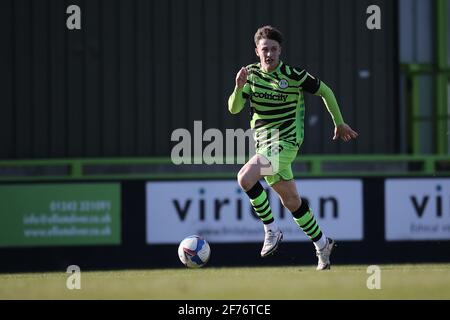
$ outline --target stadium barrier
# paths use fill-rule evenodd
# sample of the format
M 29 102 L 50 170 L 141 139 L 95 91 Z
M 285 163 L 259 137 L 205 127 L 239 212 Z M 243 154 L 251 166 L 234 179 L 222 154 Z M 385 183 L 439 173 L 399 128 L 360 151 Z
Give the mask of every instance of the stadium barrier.
M 145 179 L 201 179 L 234 178 L 240 165 L 174 165 L 170 158 L 127 158 L 93 159 L 19 160 L 0 160 L 0 181 L 53 181 L 76 180 L 122 180 Z M 347 155 L 305 156 L 301 155 L 295 160 L 293 170 L 303 177 L 362 177 L 411 176 L 450 176 L 450 156 L 446 155 Z M 242 163 L 239 159 L 233 159 L 229 162 Z
M 46 175 L 37 175 L 28 180 L 23 176 L 0 183 L 0 246 L 1 272 L 64 270 L 70 265 L 78 265 L 83 269 L 159 268 L 182 267 L 177 255 L 178 242 L 190 233 L 201 233 L 211 242 L 212 254 L 208 266 L 214 267 L 223 266 L 312 265 L 316 263 L 313 246 L 296 227 L 290 216 L 272 192 L 270 196 L 274 216 L 285 233 L 285 240 L 276 255 L 262 260 L 259 255 L 263 238 L 263 230 L 260 222 L 251 213 L 245 195 L 240 192 L 234 178 L 235 172 L 215 176 L 206 171 L 203 176 L 196 176 L 194 172 L 179 177 L 167 175 L 164 180 L 158 176 L 142 178 L 142 172 L 128 179 L 125 173 L 100 175 L 104 179 L 94 179 L 84 173 L 88 165 L 112 165 L 107 161 L 80 160 L 76 165 L 78 171 L 62 178 Z M 447 171 L 449 160 L 445 157 L 391 157 L 383 160 L 394 169 L 382 176 L 374 176 L 381 160 L 376 157 L 348 157 L 345 162 L 342 158 L 323 157 L 318 165 L 312 158 L 300 160 L 300 164 L 308 167 L 309 175 L 296 171 L 298 187 L 302 196 L 308 199 L 323 230 L 338 241 L 338 248 L 332 258 L 335 264 L 372 264 L 395 263 L 449 262 L 450 256 L 442 253 L 450 251 L 450 179 Z M 20 165 L 51 165 L 76 166 L 72 161 L 25 161 Z M 369 175 L 349 171 L 347 161 L 353 160 L 355 170 L 357 163 Z M 145 160 L 117 161 L 113 165 L 148 164 Z M 326 170 L 342 170 L 334 176 Z

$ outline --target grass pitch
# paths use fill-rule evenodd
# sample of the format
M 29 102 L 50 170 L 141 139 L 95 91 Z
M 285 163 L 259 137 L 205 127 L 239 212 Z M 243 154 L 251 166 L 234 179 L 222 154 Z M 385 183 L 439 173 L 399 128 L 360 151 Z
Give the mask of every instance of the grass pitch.
M 192 270 L 184 268 L 174 269 L 85 272 L 81 271 L 81 290 L 67 290 L 66 282 L 69 275 L 63 272 L 14 274 L 0 274 L 0 299 L 151 299 L 170 300 L 203 299 L 210 300 L 223 299 L 227 300 L 254 299 L 296 300 L 303 299 L 450 299 L 450 264 L 420 264 L 418 265 L 380 265 L 381 273 L 381 289 L 368 290 L 367 286 L 368 274 L 366 265 L 335 266 L 329 271 L 316 272 L 313 266 L 282 267 L 220 268 L 207 268 Z

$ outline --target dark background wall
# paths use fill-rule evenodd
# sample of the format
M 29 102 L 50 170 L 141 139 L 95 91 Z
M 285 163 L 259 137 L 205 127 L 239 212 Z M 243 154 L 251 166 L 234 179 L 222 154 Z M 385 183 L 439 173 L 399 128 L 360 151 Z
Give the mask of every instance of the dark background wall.
M 307 96 L 306 135 L 302 153 L 393 153 L 398 151 L 397 100 L 395 92 L 397 68 L 396 39 L 396 1 L 333 0 L 279 0 L 230 0 L 222 1 L 200 0 L 70 0 L 1 0 L 0 5 L 0 35 L 1 39 L 0 62 L 0 159 L 35 158 L 145 156 L 171 155 L 170 133 L 177 128 L 193 129 L 193 120 L 203 120 L 203 128 L 248 128 L 248 112 L 234 117 L 226 111 L 226 101 L 233 88 L 235 74 L 240 66 L 255 62 L 253 35 L 259 26 L 271 24 L 283 31 L 286 38 L 282 59 L 290 64 L 304 67 L 327 83 L 334 89 L 346 121 L 360 133 L 360 139 L 351 144 L 332 143 L 332 122 L 319 98 Z M 366 8 L 372 4 L 380 5 L 382 12 L 382 30 L 371 31 L 366 28 Z M 69 31 L 66 27 L 66 8 L 72 4 L 80 5 L 82 13 L 82 29 Z

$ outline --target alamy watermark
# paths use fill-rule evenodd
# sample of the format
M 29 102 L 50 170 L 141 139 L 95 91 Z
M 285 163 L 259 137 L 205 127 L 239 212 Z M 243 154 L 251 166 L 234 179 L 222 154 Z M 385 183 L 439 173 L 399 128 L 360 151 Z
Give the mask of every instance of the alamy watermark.
M 377 289 L 381 289 L 381 270 L 379 266 L 375 265 L 371 265 L 367 267 L 367 274 L 371 275 L 367 278 L 366 285 L 369 290 Z
M 225 138 L 223 132 L 215 128 L 211 128 L 203 132 L 203 128 L 202 121 L 194 121 L 194 127 L 193 134 L 188 130 L 184 128 L 179 128 L 173 131 L 171 137 L 171 141 L 178 143 L 172 148 L 171 155 L 172 162 L 177 165 L 182 164 L 242 164 L 246 162 L 245 160 L 248 155 L 255 153 L 255 149 L 253 137 L 253 130 L 249 129 L 245 131 L 242 129 L 225 129 Z M 209 143 L 204 147 L 204 142 Z
M 381 28 L 381 10 L 379 6 L 377 5 L 371 5 L 367 7 L 366 12 L 366 13 L 371 15 L 366 19 L 366 27 L 370 30 L 380 30 Z
M 77 290 L 81 289 L 81 271 L 79 266 L 77 265 L 71 265 L 67 267 L 66 273 L 71 274 L 69 275 L 66 281 L 66 285 L 67 289 L 72 290 L 77 289 Z
M 66 14 L 70 14 L 69 15 L 66 20 L 66 27 L 70 30 L 81 30 L 81 10 L 80 6 L 72 4 L 68 6 L 66 10 Z M 366 25 L 369 30 L 381 30 L 381 8 L 377 5 L 369 5 L 366 10 L 366 13 L 371 15 L 366 19 Z
M 184 128 L 179 128 L 173 131 L 171 135 L 171 141 L 177 143 L 172 147 L 171 154 L 172 163 L 176 165 L 187 164 L 205 164 L 209 165 L 218 164 L 244 164 L 248 162 L 257 151 L 265 156 L 258 158 L 262 169 L 272 167 L 270 170 L 276 170 L 279 165 L 279 155 L 283 148 L 279 143 L 280 137 L 280 131 L 277 129 L 272 129 L 266 130 L 265 128 L 249 129 L 245 131 L 242 129 L 226 129 L 225 132 L 215 128 L 210 128 L 204 131 L 202 121 L 194 121 L 194 125 L 193 134 L 188 130 Z M 262 174 L 270 174 L 271 172 L 262 172 Z M 259 142 L 256 145 L 255 140 Z
M 66 13 L 70 15 L 66 18 L 66 27 L 70 30 L 80 30 L 81 28 L 81 10 L 79 6 L 77 5 L 69 5 L 66 10 Z

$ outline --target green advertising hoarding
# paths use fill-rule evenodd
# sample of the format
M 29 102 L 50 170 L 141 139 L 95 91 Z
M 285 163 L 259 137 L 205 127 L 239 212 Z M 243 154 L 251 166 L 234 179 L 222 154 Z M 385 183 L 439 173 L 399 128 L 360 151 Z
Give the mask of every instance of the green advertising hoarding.
M 75 183 L 71 184 L 36 184 L 0 185 L 0 246 L 4 247 L 57 246 L 82 245 L 117 245 L 121 243 L 120 230 L 120 184 L 114 183 Z

